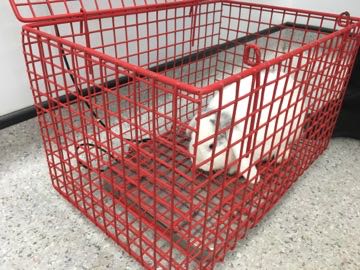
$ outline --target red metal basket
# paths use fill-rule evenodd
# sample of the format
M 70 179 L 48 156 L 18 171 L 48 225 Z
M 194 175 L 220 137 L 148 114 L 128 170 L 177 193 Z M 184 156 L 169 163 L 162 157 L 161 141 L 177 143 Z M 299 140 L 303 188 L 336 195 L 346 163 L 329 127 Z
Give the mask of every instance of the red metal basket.
M 52 181 L 54 188 L 147 269 L 211 269 L 274 205 L 292 184 L 326 148 L 335 124 L 359 44 L 360 20 L 345 13 L 338 15 L 232 1 L 130 1 L 96 0 L 92 1 L 38 0 L 10 0 L 18 20 L 30 23 L 23 27 L 23 44 L 27 68 Z

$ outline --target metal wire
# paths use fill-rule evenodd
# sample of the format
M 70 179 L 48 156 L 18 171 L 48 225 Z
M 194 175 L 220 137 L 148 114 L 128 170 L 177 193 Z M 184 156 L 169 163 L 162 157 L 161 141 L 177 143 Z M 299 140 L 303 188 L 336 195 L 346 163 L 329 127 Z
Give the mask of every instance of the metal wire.
M 72 70 L 68 60 L 65 53 L 63 46 L 60 44 L 61 53 L 62 55 L 65 66 L 68 72 L 67 72 L 76 88 L 78 95 L 83 96 L 82 91 L 82 90 L 77 87 L 75 81 L 75 79 L 73 75 L 70 71 Z M 112 166 L 119 162 L 116 158 L 103 148 L 91 143 L 82 143 L 77 146 L 76 147 L 76 153 L 78 156 L 78 150 L 83 146 L 91 147 L 95 147 L 99 149 L 101 151 L 110 155 L 116 162 L 110 166 Z M 88 101 L 84 99 L 83 101 L 90 111 L 95 120 L 102 126 L 106 128 L 107 127 L 105 123 L 100 118 L 96 112 L 91 108 L 91 106 Z M 146 138 L 138 141 L 127 138 L 123 139 L 132 142 L 143 143 L 148 141 L 152 139 Z M 61 35 L 57 24 L 54 25 L 56 36 L 60 38 L 61 38 Z M 84 162 L 80 161 L 79 161 L 82 167 L 86 169 L 90 169 Z M 109 169 L 107 167 L 103 169 L 100 169 L 100 172 L 104 172 Z
M 89 26 L 85 34 L 80 31 L 82 15 L 66 9 L 57 14 L 68 12 L 69 18 L 54 16 L 23 27 L 23 43 L 29 78 L 35 101 L 50 173 L 54 188 L 147 269 L 212 269 L 263 217 L 326 148 L 339 112 L 354 58 L 359 47 L 360 20 L 344 14 L 337 15 L 231 1 L 196 1 L 198 5 L 189 16 L 191 5 L 189 1 L 117 10 L 101 10 L 101 5 L 90 8 L 87 18 Z M 28 7 L 31 15 L 39 0 L 11 0 L 19 8 Z M 65 93 L 76 93 L 79 98 L 74 102 L 67 99 L 63 102 L 58 98 Z M 255 54 L 244 55 L 244 50 L 248 43 L 257 44 Z M 48 0 L 48 4 L 70 7 L 70 1 Z M 82 84 L 100 92 L 86 98 Z M 120 1 L 95 1 L 106 5 Z M 49 32 L 49 27 L 55 26 L 55 35 Z M 244 63 L 244 59 L 255 66 L 250 68 Z M 49 102 L 53 106 L 43 106 L 43 101 Z M 200 157 L 204 145 L 207 153 Z M 115 79 L 115 86 L 108 84 Z

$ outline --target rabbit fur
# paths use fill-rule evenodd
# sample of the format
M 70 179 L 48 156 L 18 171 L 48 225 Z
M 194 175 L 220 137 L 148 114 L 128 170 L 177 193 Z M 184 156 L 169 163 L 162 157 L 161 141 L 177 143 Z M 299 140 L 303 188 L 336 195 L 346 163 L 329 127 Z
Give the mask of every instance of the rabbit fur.
M 196 133 L 188 129 L 187 132 L 191 139 L 187 150 L 196 157 L 192 161 L 197 166 L 202 163 L 199 168 L 204 171 L 210 171 L 213 159 L 212 170 L 215 171 L 223 169 L 227 160 L 229 174 L 241 173 L 244 178 L 253 181 L 257 181 L 258 175 L 255 163 L 259 161 L 275 158 L 277 163 L 281 163 L 284 159 L 288 159 L 290 152 L 291 144 L 300 137 L 301 129 L 304 119 L 304 97 L 299 86 L 295 86 L 293 77 L 277 70 L 270 70 L 266 79 L 267 85 L 260 89 L 257 108 L 263 108 L 256 114 L 254 128 L 258 127 L 252 138 L 252 147 L 256 136 L 256 149 L 250 149 L 250 153 L 246 153 L 248 138 L 242 138 L 250 133 L 250 116 L 247 116 L 247 111 L 252 112 L 255 95 L 251 94 L 254 76 L 250 76 L 240 79 L 238 97 L 235 97 L 237 84 L 233 83 L 223 88 L 221 105 L 219 110 L 219 90 L 209 102 L 205 112 L 215 112 L 203 118 L 194 117 L 190 122 L 190 126 L 199 128 L 197 142 L 204 141 L 198 145 L 195 152 Z M 260 85 L 264 86 L 265 71 L 261 71 L 260 76 Z M 233 120 L 234 105 L 236 101 L 237 105 L 235 115 Z M 223 107 L 233 102 L 229 107 Z M 248 117 L 247 125 L 244 125 Z M 221 129 L 227 129 L 221 133 Z M 230 131 L 233 131 L 230 139 Z M 214 134 L 218 134 L 216 140 Z M 232 146 L 228 147 L 230 141 Z M 196 121 L 200 121 L 198 126 Z

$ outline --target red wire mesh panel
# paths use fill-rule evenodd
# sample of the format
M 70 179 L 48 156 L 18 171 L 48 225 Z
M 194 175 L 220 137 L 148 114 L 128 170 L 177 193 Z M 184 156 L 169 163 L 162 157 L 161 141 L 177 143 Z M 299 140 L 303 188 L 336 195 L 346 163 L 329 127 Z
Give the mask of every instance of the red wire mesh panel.
M 23 40 L 26 63 L 53 185 L 55 189 L 147 269 L 211 269 L 275 204 L 294 182 L 325 149 L 334 127 L 359 44 L 359 20 L 345 13 L 340 16 L 228 1 L 197 1 L 97 12 L 100 8 L 85 7 L 80 13 L 50 21 L 43 20 L 24 27 Z M 29 7 L 51 3 L 69 9 L 72 1 L 13 1 L 19 9 L 21 2 Z M 92 4 L 103 4 L 105 9 L 125 6 L 121 1 L 93 1 Z
M 163 4 L 177 2 L 181 0 L 107 0 L 94 0 L 90 1 L 84 0 L 10 0 L 10 2 L 17 18 L 21 21 L 27 22 L 34 21 L 44 21 L 52 19 L 54 17 L 64 17 L 79 13 L 81 9 L 85 9 L 95 12 L 110 11 L 115 9 L 142 6 L 147 6 L 155 4 Z M 185 2 L 187 1 L 180 1 Z

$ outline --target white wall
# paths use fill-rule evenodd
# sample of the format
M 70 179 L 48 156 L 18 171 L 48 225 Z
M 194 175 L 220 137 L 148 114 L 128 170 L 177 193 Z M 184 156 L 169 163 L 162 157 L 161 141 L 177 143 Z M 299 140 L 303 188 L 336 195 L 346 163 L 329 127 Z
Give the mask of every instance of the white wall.
M 11 9 L 8 1 L 0 1 L 0 37 L 1 41 L 0 46 L 0 116 L 20 109 L 28 106 L 33 103 L 31 92 L 29 89 L 29 84 L 25 70 L 24 57 L 23 59 L 21 40 L 21 24 L 16 19 Z
M 21 36 L 21 23 L 16 20 L 9 5 L 8 1 L 0 1 L 0 35 L 1 39 L 0 48 L 0 84 L 0 116 L 23 108 L 32 104 L 32 98 L 25 70 L 24 60 L 22 55 Z M 267 0 L 262 1 L 258 0 L 246 0 L 250 2 L 262 3 L 306 9 L 332 12 L 337 13 L 347 10 L 354 16 L 360 16 L 360 0 L 346 0 L 342 1 L 328 0 Z
M 300 0 L 302 1 L 291 0 L 291 6 L 293 7 L 320 11 L 334 13 L 340 13 L 344 11 L 349 11 L 352 16 L 360 16 L 360 1 L 358 0 L 345 0 L 341 1 L 337 0 Z
M 284 6 L 308 10 L 313 10 L 325 12 L 336 13 L 340 13 L 344 11 L 349 11 L 352 16 L 360 16 L 360 0 L 345 0 L 341 1 L 337 0 L 248 0 L 244 2 L 250 2 L 257 3 L 274 5 L 279 6 Z

